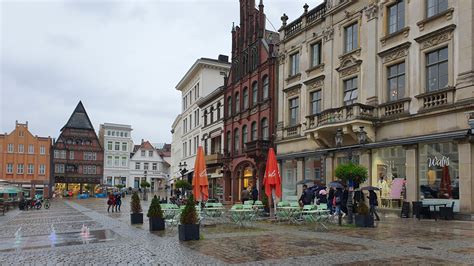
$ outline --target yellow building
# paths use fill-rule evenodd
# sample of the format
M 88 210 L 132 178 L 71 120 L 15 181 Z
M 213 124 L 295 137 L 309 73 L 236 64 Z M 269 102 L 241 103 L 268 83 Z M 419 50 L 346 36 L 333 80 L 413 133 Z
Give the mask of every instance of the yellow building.
M 39 137 L 32 134 L 28 129 L 28 122 L 22 124 L 16 121 L 15 128 L 10 134 L 0 134 L 0 179 L 22 186 L 26 191 L 25 195 L 28 196 L 37 194 L 44 195 L 48 195 L 50 190 L 50 153 L 52 142 L 51 137 Z

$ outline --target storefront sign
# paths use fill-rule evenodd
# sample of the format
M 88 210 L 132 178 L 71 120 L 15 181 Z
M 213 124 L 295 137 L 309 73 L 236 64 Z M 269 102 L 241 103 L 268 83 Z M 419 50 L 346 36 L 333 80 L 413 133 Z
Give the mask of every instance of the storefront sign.
M 439 158 L 436 156 L 432 157 L 428 157 L 428 167 L 440 167 L 449 166 L 449 161 L 450 161 L 449 157 L 443 156 L 440 158 Z

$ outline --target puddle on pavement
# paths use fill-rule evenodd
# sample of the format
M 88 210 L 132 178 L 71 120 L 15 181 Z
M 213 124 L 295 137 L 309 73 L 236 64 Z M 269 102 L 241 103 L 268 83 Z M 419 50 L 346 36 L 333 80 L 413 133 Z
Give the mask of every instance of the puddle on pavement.
M 14 238 L 6 238 L 0 239 L 0 252 L 14 251 L 31 249 L 50 248 L 65 246 L 80 245 L 84 245 L 102 242 L 114 241 L 118 239 L 119 235 L 109 229 L 103 230 L 95 230 L 89 231 L 88 227 L 83 227 L 82 232 L 55 233 L 54 228 L 49 235 L 25 236 L 21 236 L 21 228 L 16 232 Z

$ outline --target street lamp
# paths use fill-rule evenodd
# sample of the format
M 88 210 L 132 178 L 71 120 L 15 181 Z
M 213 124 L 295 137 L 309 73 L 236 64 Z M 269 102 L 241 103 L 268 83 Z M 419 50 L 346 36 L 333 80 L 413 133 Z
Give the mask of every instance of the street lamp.
M 353 190 L 352 183 L 351 183 L 349 188 L 347 204 L 348 216 L 348 224 L 352 224 L 353 222 L 353 215 L 352 211 L 353 205 L 353 194 L 352 196 Z M 364 131 L 364 127 L 360 125 L 360 129 L 357 133 L 358 144 L 363 145 L 367 142 L 367 132 Z M 335 142 L 337 147 L 339 148 L 341 147 L 343 142 L 343 138 L 342 129 L 338 128 L 335 137 Z M 348 152 L 348 157 L 349 161 L 352 161 L 352 149 L 350 148 Z
M 184 175 L 189 171 L 186 169 L 187 165 L 186 162 L 182 163 L 180 161 L 179 166 L 179 171 L 181 175 L 181 180 L 184 180 Z M 185 196 L 184 195 L 184 188 L 182 188 L 181 195 Z

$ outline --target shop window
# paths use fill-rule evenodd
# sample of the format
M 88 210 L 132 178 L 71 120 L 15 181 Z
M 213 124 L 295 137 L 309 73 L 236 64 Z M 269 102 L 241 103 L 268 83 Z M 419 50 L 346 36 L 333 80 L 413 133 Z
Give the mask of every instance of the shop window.
M 297 179 L 297 161 L 295 160 L 284 160 L 282 166 L 282 172 L 283 176 L 281 177 L 283 178 L 282 183 L 282 194 L 283 200 L 287 200 L 289 198 L 287 197 L 292 197 L 297 196 L 297 189 L 296 185 Z
M 406 196 L 405 177 L 406 179 L 406 152 L 404 148 L 400 146 L 392 147 L 372 150 L 372 176 L 377 177 L 372 179 L 372 185 L 380 189 L 378 196 L 379 196 L 379 206 L 386 208 L 401 208 L 401 204 Z
M 447 199 L 459 199 L 459 158 L 457 144 L 450 142 L 440 143 L 420 144 L 419 149 L 419 193 L 420 199 L 436 198 Z
M 326 182 L 324 175 L 323 166 L 323 160 L 319 157 L 309 157 L 305 158 L 305 173 L 304 179 L 314 180 L 320 183 L 321 184 L 325 184 Z

